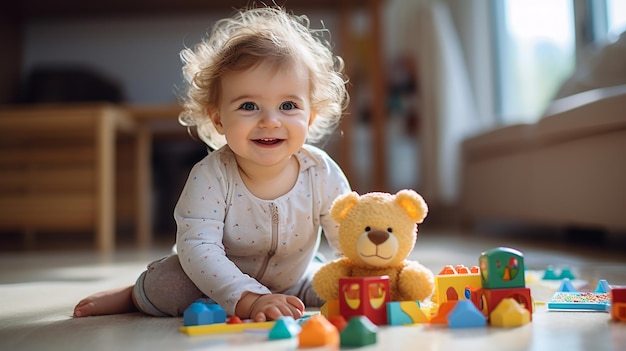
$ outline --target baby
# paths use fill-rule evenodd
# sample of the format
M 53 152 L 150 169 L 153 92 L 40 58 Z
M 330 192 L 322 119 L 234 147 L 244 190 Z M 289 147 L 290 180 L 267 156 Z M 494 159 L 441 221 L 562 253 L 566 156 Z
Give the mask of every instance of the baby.
M 242 10 L 232 17 L 218 21 L 205 41 L 181 53 L 187 85 L 181 122 L 187 126 L 195 126 L 203 140 L 215 150 L 193 167 L 174 212 L 177 225 L 177 253 L 151 263 L 132 286 L 101 292 L 81 300 L 74 310 L 74 317 L 140 311 L 153 316 L 180 316 L 191 303 L 200 298 L 209 298 L 224 308 L 228 314 L 257 321 L 273 320 L 283 316 L 302 317 L 305 306 L 320 306 L 323 302 L 311 288 L 311 277 L 322 264 L 316 257 L 322 232 L 338 256 L 337 225 L 328 213 L 335 197 L 351 190 L 348 181 L 338 165 L 323 151 L 309 143 L 321 140 L 335 129 L 348 103 L 342 59 L 332 54 L 329 44 L 323 37 L 326 31 L 310 29 L 307 17 L 291 15 L 279 8 L 264 7 Z

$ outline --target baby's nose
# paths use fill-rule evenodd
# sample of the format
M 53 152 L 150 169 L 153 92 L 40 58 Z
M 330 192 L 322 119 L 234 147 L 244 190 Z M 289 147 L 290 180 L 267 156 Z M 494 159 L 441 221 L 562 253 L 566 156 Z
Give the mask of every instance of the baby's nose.
M 275 127 L 280 125 L 280 119 L 279 114 L 273 111 L 264 111 L 263 114 L 259 124 L 262 127 Z

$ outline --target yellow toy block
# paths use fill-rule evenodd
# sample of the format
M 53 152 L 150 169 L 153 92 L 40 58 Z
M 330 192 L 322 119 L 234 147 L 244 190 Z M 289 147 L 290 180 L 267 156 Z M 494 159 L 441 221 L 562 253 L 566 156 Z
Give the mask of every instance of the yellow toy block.
M 221 323 L 202 325 L 188 326 L 184 326 L 180 327 L 180 331 L 190 336 L 201 335 L 225 333 L 240 332 L 247 330 L 256 329 L 269 329 L 273 327 L 276 321 L 270 321 L 268 322 L 262 322 L 240 323 L 233 324 Z
M 387 306 L 387 315 L 388 325 L 400 325 L 424 323 L 428 323 L 430 319 L 419 306 L 418 302 L 412 301 L 397 301 L 393 302 L 389 302 Z
M 513 298 L 504 298 L 492 312 L 490 316 L 490 323 L 492 326 L 503 327 L 515 327 L 524 325 L 530 322 L 530 312 L 522 306 Z
M 435 301 L 440 305 L 447 301 L 462 300 L 467 299 L 465 295 L 465 289 L 468 285 L 474 288 L 481 287 L 481 276 L 473 266 L 471 269 L 466 269 L 462 266 L 458 266 L 454 268 L 450 266 L 446 266 L 441 273 L 435 276 L 435 293 L 433 299 Z M 471 272 L 469 273 L 457 273 L 458 271 L 463 272 Z

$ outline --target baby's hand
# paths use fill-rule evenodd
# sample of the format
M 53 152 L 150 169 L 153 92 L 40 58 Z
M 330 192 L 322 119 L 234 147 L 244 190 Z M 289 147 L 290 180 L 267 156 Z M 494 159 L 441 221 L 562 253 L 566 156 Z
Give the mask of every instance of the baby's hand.
M 261 295 L 250 293 L 246 293 L 240 300 L 237 305 L 237 315 L 241 315 L 248 316 L 256 322 L 262 322 L 270 320 L 275 320 L 283 316 L 290 316 L 296 319 L 301 318 L 305 307 L 302 301 L 295 296 L 279 294 L 271 294 Z

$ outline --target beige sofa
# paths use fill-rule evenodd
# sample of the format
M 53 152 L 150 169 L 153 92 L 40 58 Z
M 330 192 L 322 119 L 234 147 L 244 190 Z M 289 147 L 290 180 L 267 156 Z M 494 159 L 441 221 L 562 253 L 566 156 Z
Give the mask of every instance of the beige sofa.
M 462 193 L 461 206 L 464 219 L 472 223 L 485 220 L 509 220 L 517 222 L 567 228 L 575 227 L 616 231 L 626 231 L 626 85 L 619 85 L 580 93 L 553 101 L 544 115 L 537 123 L 511 126 L 498 129 L 467 139 L 462 146 Z

